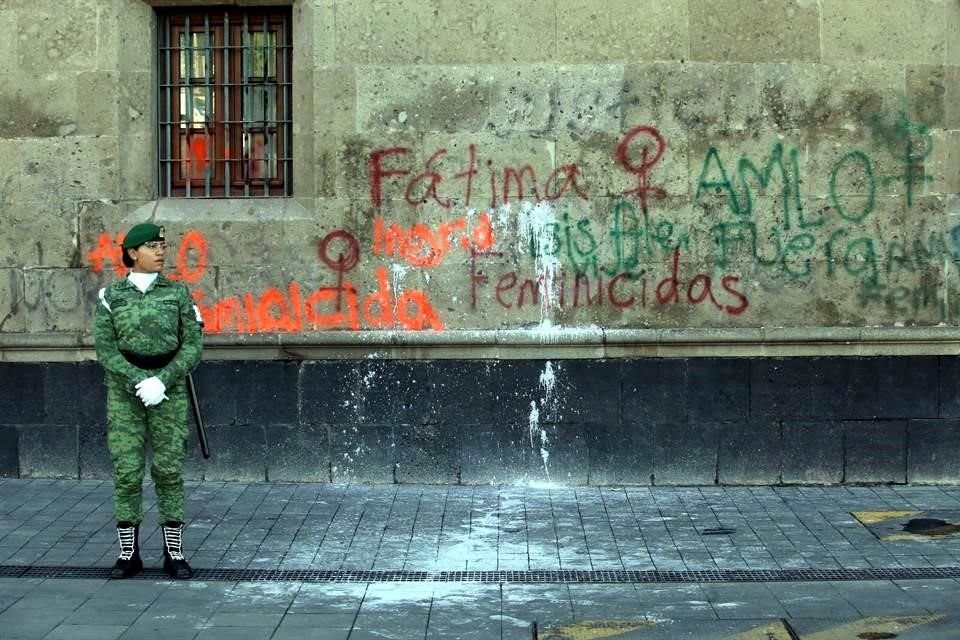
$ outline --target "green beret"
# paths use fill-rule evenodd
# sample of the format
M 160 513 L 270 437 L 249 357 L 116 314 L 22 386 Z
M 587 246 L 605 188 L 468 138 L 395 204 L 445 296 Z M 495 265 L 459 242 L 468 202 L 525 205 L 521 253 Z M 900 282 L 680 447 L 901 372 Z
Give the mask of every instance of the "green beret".
M 138 247 L 144 243 L 155 240 L 165 241 L 163 227 L 155 225 L 151 223 L 142 223 L 136 225 L 129 230 L 125 236 L 122 245 L 122 249 L 134 248 Z

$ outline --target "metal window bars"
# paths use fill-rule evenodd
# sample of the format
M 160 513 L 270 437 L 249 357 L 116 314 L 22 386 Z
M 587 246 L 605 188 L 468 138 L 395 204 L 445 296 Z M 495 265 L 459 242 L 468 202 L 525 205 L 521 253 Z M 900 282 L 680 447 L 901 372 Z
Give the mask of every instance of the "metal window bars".
M 159 188 L 161 197 L 255 197 L 290 196 L 292 184 L 292 81 L 291 76 L 292 46 L 289 9 L 264 11 L 231 9 L 221 12 L 165 12 L 160 14 L 158 57 Z

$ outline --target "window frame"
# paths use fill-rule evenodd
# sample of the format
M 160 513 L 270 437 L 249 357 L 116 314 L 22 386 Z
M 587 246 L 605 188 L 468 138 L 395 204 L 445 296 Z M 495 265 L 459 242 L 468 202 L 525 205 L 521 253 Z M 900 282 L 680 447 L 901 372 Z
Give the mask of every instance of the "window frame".
M 158 9 L 157 53 L 159 193 L 161 197 L 212 198 L 261 197 L 291 197 L 293 178 L 292 7 L 232 7 Z M 260 120 L 248 119 L 254 96 L 261 96 Z M 260 74 L 250 66 L 262 50 Z M 203 110 L 198 112 L 192 102 L 202 96 Z M 193 55 L 202 55 L 200 76 Z M 263 155 L 257 155 L 254 149 L 264 149 Z

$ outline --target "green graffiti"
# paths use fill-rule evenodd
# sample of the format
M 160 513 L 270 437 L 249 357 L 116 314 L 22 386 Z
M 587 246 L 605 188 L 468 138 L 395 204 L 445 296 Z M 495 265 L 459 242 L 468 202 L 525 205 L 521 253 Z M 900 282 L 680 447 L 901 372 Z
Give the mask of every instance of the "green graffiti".
M 932 153 L 934 145 L 932 132 L 926 124 L 911 121 L 902 110 L 892 124 L 886 124 L 880 114 L 874 114 L 865 120 L 876 142 L 887 147 L 893 155 L 902 159 L 904 169 L 901 175 L 885 177 L 883 182 L 885 186 L 891 183 L 901 181 L 906 185 L 907 207 L 913 207 L 915 188 L 933 180 L 932 176 L 926 174 L 924 162 Z
M 567 212 L 562 213 L 560 221 L 545 223 L 540 234 L 533 234 L 526 246 L 530 258 L 535 260 L 541 257 L 557 257 L 567 272 L 597 277 L 600 272 L 615 274 L 626 273 L 636 277 L 642 273 L 641 265 L 646 261 L 659 259 L 670 255 L 677 249 L 686 249 L 689 245 L 689 235 L 671 220 L 665 218 L 655 219 L 645 210 L 638 210 L 634 204 L 626 199 L 614 203 L 610 228 L 603 227 L 588 217 L 582 217 L 573 222 Z M 612 263 L 601 265 L 600 260 L 601 243 L 608 238 L 613 247 Z
M 875 205 L 876 195 L 876 183 L 874 177 L 870 158 L 861 151 L 855 150 L 844 155 L 834 166 L 831 172 L 829 188 L 832 201 L 839 215 L 850 222 L 859 222 L 864 220 L 872 211 Z M 840 171 L 850 160 L 856 160 L 862 165 L 867 193 L 867 202 L 858 214 L 850 214 L 840 201 L 837 191 L 837 177 Z
M 878 282 L 879 274 L 877 267 L 877 262 L 874 239 L 869 237 L 862 237 L 854 240 L 846 245 L 846 250 L 843 257 L 843 267 L 851 275 L 857 277 L 866 274 L 865 281 L 873 283 Z
M 751 184 L 758 183 L 760 191 L 767 189 L 775 177 L 779 177 L 784 230 L 789 230 L 791 226 L 790 214 L 791 198 L 793 206 L 802 217 L 803 206 L 799 188 L 799 168 L 798 151 L 794 148 L 789 151 L 790 172 L 784 159 L 784 149 L 782 143 L 775 143 L 764 165 L 760 168 L 746 155 L 741 155 L 737 163 L 736 177 L 743 197 L 737 195 L 737 190 L 729 178 L 719 153 L 715 147 L 710 148 L 705 158 L 698 181 L 697 191 L 694 200 L 698 201 L 704 192 L 725 193 L 730 211 L 739 216 L 747 217 L 752 215 L 754 207 L 754 190 Z M 711 179 L 714 171 L 719 172 L 719 179 Z M 819 221 L 812 226 L 823 223 Z
M 916 287 L 909 287 L 901 285 L 891 286 L 876 282 L 862 281 L 857 296 L 857 302 L 862 306 L 883 305 L 889 314 L 901 316 L 911 313 L 915 314 L 923 309 L 936 308 L 940 320 L 944 321 L 951 315 L 949 305 L 953 307 L 954 317 L 960 301 L 956 296 L 949 302 L 945 299 L 941 290 L 942 282 L 926 283 L 922 282 Z

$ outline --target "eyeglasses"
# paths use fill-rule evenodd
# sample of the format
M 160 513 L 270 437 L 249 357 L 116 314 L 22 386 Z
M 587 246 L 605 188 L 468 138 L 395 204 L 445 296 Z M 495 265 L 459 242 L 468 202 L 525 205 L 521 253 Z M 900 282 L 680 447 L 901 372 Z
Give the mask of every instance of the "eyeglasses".
M 144 243 L 140 245 L 149 249 L 154 252 L 168 249 L 169 245 L 163 241 L 149 241 Z

